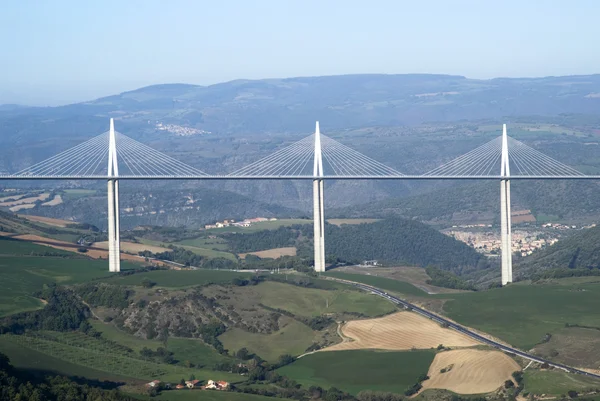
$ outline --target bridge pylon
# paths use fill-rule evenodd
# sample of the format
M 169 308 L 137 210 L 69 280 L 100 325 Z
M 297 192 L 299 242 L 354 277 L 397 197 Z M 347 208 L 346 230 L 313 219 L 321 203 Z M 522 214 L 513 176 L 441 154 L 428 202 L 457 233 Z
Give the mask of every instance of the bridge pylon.
M 120 272 L 120 220 L 119 197 L 119 184 L 118 179 L 112 178 L 108 180 L 108 228 L 109 268 L 109 272 Z M 108 165 L 108 177 L 118 177 L 118 169 L 116 143 L 114 125 L 114 121 L 111 117 L 110 121 L 109 140 Z
M 508 142 L 506 124 L 504 124 L 502 138 L 501 163 L 501 190 L 500 194 L 501 198 L 501 262 L 502 284 L 503 286 L 509 283 L 513 282 L 512 261 L 512 243 L 511 220 L 510 174 L 508 147 Z
M 324 226 L 325 222 L 324 217 L 324 179 L 313 179 L 313 203 L 314 237 L 314 267 L 316 272 L 325 272 L 325 261 Z M 314 162 L 313 177 L 323 177 L 323 169 L 321 141 L 319 123 L 317 120 L 314 137 Z

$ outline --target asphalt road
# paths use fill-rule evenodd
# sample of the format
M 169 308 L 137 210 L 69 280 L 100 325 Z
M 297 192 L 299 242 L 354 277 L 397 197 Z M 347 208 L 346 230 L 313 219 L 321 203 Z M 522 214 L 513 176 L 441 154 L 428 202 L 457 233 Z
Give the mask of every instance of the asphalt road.
M 478 334 L 461 325 L 455 323 L 406 301 L 389 294 L 383 290 L 372 286 L 361 283 L 330 277 L 326 277 L 328 279 L 344 283 L 372 293 L 387 299 L 397 305 L 402 305 L 403 307 L 434 321 L 466 335 L 480 342 L 491 346 L 507 353 L 517 355 L 534 362 L 545 363 L 556 368 L 566 371 L 600 379 L 600 375 L 588 372 L 541 358 L 492 340 Z

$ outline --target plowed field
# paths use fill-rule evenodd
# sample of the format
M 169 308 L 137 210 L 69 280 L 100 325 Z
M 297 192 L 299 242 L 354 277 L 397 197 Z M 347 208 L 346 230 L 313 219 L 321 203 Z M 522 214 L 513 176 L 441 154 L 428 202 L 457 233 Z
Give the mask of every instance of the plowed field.
M 400 312 L 380 318 L 347 322 L 342 328 L 343 335 L 351 340 L 323 349 L 329 351 L 365 349 L 406 350 L 414 348 L 421 349 L 427 349 L 441 345 L 452 347 L 469 347 L 479 344 L 468 337 L 450 329 L 444 328 L 428 319 L 411 312 Z
M 521 369 L 519 365 L 510 357 L 499 351 L 489 351 L 470 349 L 445 351 L 437 354 L 429 369 L 428 375 L 430 379 L 422 382 L 423 389 L 445 389 L 461 394 L 477 394 L 490 392 L 499 388 L 507 380 L 511 379 L 512 373 Z M 447 370 L 441 374 L 442 369 Z

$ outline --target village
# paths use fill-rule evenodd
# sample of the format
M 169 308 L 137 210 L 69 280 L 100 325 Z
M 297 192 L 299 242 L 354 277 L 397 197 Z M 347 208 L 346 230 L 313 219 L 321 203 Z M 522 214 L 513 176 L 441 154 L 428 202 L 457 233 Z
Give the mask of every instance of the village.
M 226 219 L 221 222 L 217 222 L 214 224 L 209 224 L 205 225 L 205 229 L 210 229 L 228 227 L 232 226 L 235 227 L 251 227 L 252 224 L 269 221 L 277 221 L 277 218 L 254 217 L 256 218 L 245 219 L 241 221 L 237 222 L 232 219 Z
M 554 244 L 564 235 L 568 235 L 570 231 L 595 227 L 595 224 L 581 226 L 557 223 L 536 223 L 536 218 L 529 209 L 511 211 L 512 224 L 519 227 L 512 232 L 512 241 L 511 248 L 513 254 L 517 254 L 523 257 L 530 255 L 535 251 Z M 450 229 L 442 230 L 441 232 L 467 244 L 482 254 L 492 257 L 500 255 L 501 240 L 498 228 L 488 222 L 453 225 Z
M 182 379 L 178 384 L 174 385 L 170 383 L 163 382 L 159 380 L 154 380 L 146 384 L 145 387 L 150 390 L 152 389 L 159 390 L 183 390 L 187 389 L 210 390 L 224 391 L 229 389 L 229 383 L 225 381 L 220 381 L 208 380 L 206 384 L 207 385 L 203 385 L 201 380 L 194 379 L 186 381 Z

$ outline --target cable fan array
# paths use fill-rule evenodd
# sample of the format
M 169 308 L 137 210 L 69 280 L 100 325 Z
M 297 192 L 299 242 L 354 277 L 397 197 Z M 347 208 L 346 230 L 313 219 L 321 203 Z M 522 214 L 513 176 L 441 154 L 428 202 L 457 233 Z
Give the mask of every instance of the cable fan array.
M 422 175 L 425 176 L 500 176 L 502 149 L 502 137 L 498 137 L 451 161 Z M 508 153 L 511 172 L 511 176 L 538 176 L 542 177 L 563 176 L 583 176 L 584 174 L 546 155 L 511 137 L 507 137 L 508 141 Z
M 103 170 L 105 175 L 107 172 L 107 165 L 109 146 L 109 133 L 106 132 L 43 161 L 37 163 L 14 174 L 14 176 L 38 176 L 42 177 L 51 176 L 92 176 Z
M 119 166 L 124 165 L 126 173 L 121 172 L 121 175 L 147 176 L 204 176 L 209 175 L 204 172 L 179 161 L 120 133 L 116 132 L 116 142 Z
M 313 134 L 249 165 L 227 175 L 240 177 L 263 176 L 312 176 L 315 150 L 315 135 Z M 321 141 L 321 151 L 324 167 L 324 175 L 349 176 L 399 176 L 404 175 L 396 170 L 374 160 L 324 135 L 320 135 Z
M 108 171 L 109 133 L 106 132 L 83 143 L 18 172 L 13 176 L 58 177 L 78 177 L 82 178 L 107 175 Z M 204 172 L 179 161 L 120 133 L 115 131 L 115 137 L 117 149 L 117 158 L 119 165 L 120 176 L 173 176 L 177 177 L 184 176 L 207 176 Z
M 85 142 L 11 175 L 15 177 L 66 177 L 80 178 L 106 176 L 109 150 L 109 133 L 105 132 Z M 116 131 L 115 138 L 120 177 L 190 177 L 209 176 L 204 172 L 177 160 Z M 292 177 L 312 176 L 315 153 L 315 134 L 304 138 L 226 176 L 235 177 Z M 373 159 L 324 135 L 320 136 L 324 175 L 344 177 L 392 177 L 405 175 Z M 498 137 L 455 159 L 420 176 L 423 177 L 470 177 L 499 176 L 502 151 L 502 137 Z M 511 176 L 537 176 L 542 177 L 585 176 L 581 172 L 550 157 L 511 137 L 507 137 L 507 144 Z

